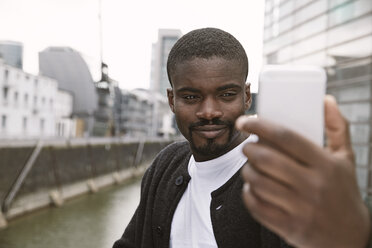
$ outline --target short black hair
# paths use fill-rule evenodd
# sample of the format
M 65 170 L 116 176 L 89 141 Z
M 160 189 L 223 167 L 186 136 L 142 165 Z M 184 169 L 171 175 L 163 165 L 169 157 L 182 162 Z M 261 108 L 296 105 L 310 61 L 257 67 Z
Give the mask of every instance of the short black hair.
M 246 79 L 248 75 L 248 59 L 245 50 L 239 41 L 233 36 L 227 32 L 216 28 L 204 28 L 191 31 L 180 38 L 172 48 L 168 56 L 167 67 L 168 78 L 172 87 L 171 75 L 176 69 L 177 65 L 186 61 L 196 58 L 203 58 L 207 59 L 213 57 L 217 57 L 229 60 L 234 60 L 241 64 Z

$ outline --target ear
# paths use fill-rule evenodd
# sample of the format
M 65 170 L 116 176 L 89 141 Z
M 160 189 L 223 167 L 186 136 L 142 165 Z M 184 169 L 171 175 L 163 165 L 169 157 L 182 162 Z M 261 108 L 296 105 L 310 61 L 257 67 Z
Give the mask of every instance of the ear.
M 252 102 L 252 98 L 250 88 L 251 83 L 250 85 L 250 83 L 246 83 L 245 86 L 245 93 L 244 104 L 245 110 L 249 110 L 251 106 Z
M 168 88 L 167 91 L 168 103 L 172 112 L 174 113 L 175 112 L 174 107 L 174 99 L 173 88 Z

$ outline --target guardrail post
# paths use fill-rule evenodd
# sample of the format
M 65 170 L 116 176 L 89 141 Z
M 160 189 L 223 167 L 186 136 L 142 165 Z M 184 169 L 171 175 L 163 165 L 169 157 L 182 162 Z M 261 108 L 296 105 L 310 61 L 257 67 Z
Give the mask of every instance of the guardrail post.
M 56 184 L 56 189 L 50 191 L 49 194 L 51 201 L 54 205 L 55 206 L 59 207 L 63 205 L 64 201 L 61 188 L 62 188 L 59 175 L 58 172 L 58 163 L 55 152 L 54 148 L 51 145 L 49 148 L 50 159 L 50 163 L 52 168 L 54 178 L 55 186 Z
M 89 159 L 90 164 L 89 162 L 90 168 L 89 166 L 91 173 L 91 178 L 87 180 L 87 185 L 89 189 L 92 193 L 96 193 L 98 190 L 98 188 L 94 181 L 95 177 L 97 176 L 96 174 L 96 170 L 94 162 L 92 150 L 92 146 L 90 142 L 87 145 L 87 151 Z
M 142 158 L 143 150 L 144 146 L 144 142 L 145 143 L 143 139 L 142 138 L 139 142 L 137 149 L 137 150 L 134 162 L 134 167 L 137 167 L 139 163 Z
M 2 229 L 6 227 L 7 227 L 7 221 L 5 217 L 1 211 L 0 212 L 0 229 Z
M 9 211 L 10 206 L 19 190 L 23 183 L 29 172 L 32 168 L 43 146 L 43 143 L 40 139 L 37 144 L 30 157 L 26 163 L 15 181 L 10 190 L 6 196 L 2 206 L 2 210 L 5 212 Z
M 114 172 L 113 173 L 113 177 L 115 182 L 118 184 L 122 182 L 122 179 L 119 173 L 120 169 L 120 163 L 121 165 L 120 156 L 120 143 L 118 139 L 117 139 L 114 146 L 115 158 L 116 171 Z

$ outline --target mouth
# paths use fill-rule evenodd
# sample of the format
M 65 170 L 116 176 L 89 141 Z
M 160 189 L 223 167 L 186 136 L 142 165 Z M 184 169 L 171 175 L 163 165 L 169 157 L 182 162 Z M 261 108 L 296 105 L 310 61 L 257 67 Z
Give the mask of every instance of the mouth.
M 194 127 L 192 131 L 198 135 L 199 136 L 208 139 L 212 139 L 217 138 L 217 137 L 222 135 L 227 129 L 227 126 L 223 125 L 202 125 L 204 126 Z

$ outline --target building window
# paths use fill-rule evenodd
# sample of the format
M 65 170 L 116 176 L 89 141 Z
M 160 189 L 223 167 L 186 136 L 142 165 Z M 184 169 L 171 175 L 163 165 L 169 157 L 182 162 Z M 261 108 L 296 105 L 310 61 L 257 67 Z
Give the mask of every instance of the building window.
M 26 131 L 27 131 L 27 117 L 23 117 L 23 130 Z
M 16 105 L 18 101 L 18 92 L 16 92 L 18 91 L 14 92 L 14 101 Z
M 61 136 L 64 136 L 65 132 L 65 126 L 62 122 L 61 127 Z
M 44 132 L 45 120 L 44 119 L 40 119 L 40 130 L 42 134 Z
M 38 85 L 38 80 L 39 79 L 35 78 L 34 83 L 35 89 Z
M 267 55 L 267 63 L 270 64 L 277 64 L 277 52 L 273 52 Z
M 3 130 L 6 129 L 7 120 L 7 116 L 6 115 L 2 115 L 1 122 L 1 126 Z
M 61 136 L 60 133 L 60 123 L 58 123 L 60 122 L 56 123 L 56 130 L 57 136 Z
M 42 106 L 46 105 L 45 104 L 45 100 L 46 101 L 45 97 L 42 97 Z
M 27 92 L 24 96 L 24 103 L 27 107 L 28 101 L 28 96 Z
M 34 106 L 38 105 L 37 104 L 37 96 L 34 96 Z
M 29 75 L 25 75 L 25 79 L 28 80 L 30 79 Z
M 50 99 L 50 107 L 53 108 L 53 99 Z
M 4 71 L 4 81 L 7 81 L 8 80 L 9 72 L 6 68 Z
M 64 124 L 62 123 L 58 123 L 57 126 L 57 130 L 58 136 L 59 136 L 63 137 L 64 135 Z
M 4 100 L 7 100 L 8 92 L 8 87 L 3 87 L 3 96 Z

